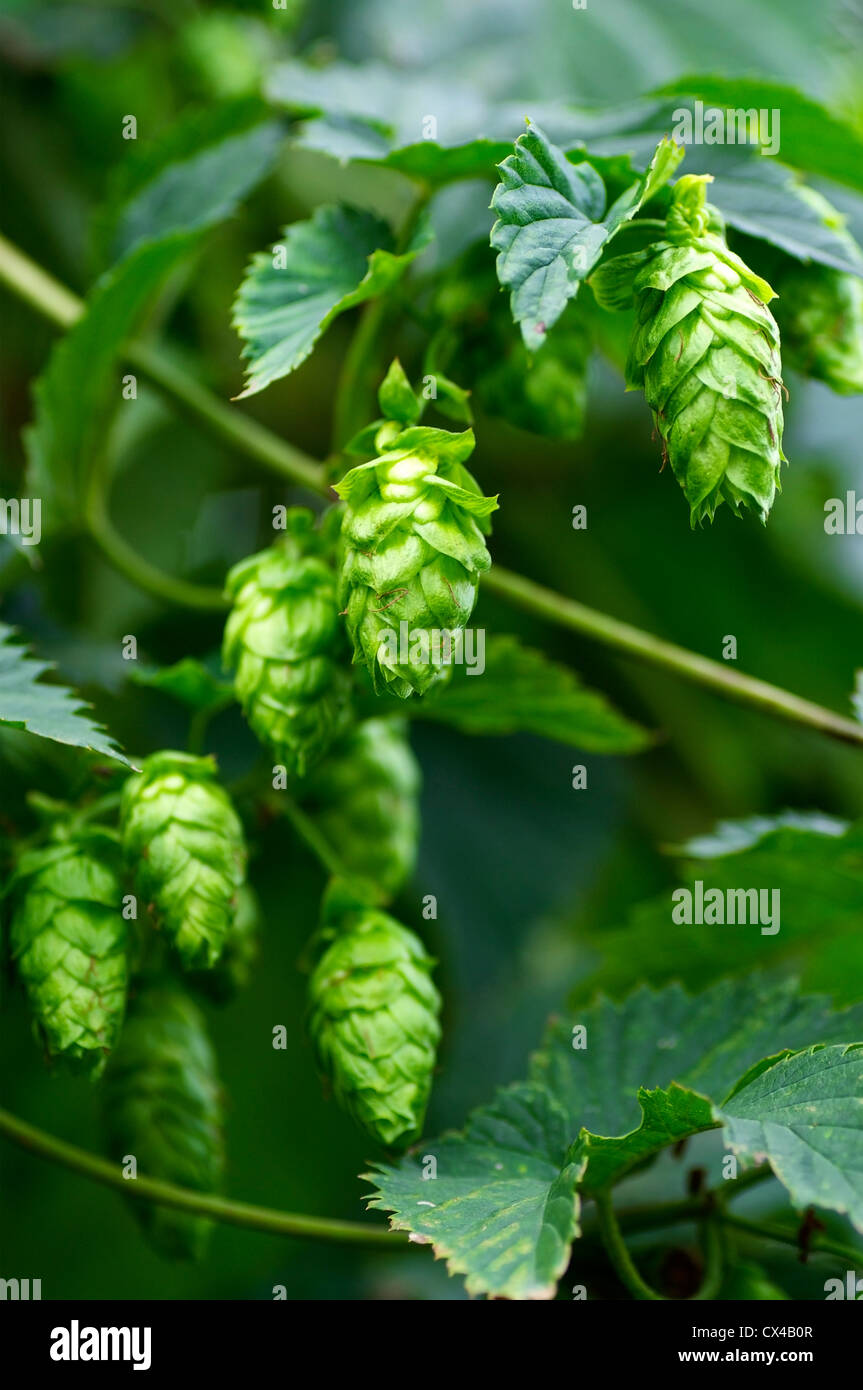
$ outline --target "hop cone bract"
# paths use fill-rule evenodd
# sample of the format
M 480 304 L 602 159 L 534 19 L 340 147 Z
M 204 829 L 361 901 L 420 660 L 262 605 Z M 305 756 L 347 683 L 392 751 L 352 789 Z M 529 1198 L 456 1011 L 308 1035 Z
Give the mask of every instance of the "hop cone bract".
M 675 184 L 664 237 L 638 256 L 641 263 L 635 275 L 636 321 L 627 367 L 628 388 L 642 387 L 666 455 L 690 505 L 692 525 L 711 519 L 724 500 L 737 515 L 750 508 L 765 522 L 780 484 L 783 420 L 779 330 L 767 305 L 774 291 L 728 249 L 722 236 L 710 229 L 704 187 L 710 176 L 685 176 Z
M 446 661 L 457 633 L 467 625 L 476 601 L 479 576 L 491 563 L 481 527 L 497 504 L 494 498 L 484 498 L 463 463 L 475 446 L 472 431 L 456 433 L 416 425 L 401 430 L 396 421 L 386 421 L 374 439 L 378 457 L 349 471 L 334 490 L 348 503 L 342 526 L 343 554 L 339 593 L 356 661 L 366 663 L 378 690 L 387 687 L 400 698 L 421 692 L 446 673 Z
M 111 1058 L 104 1077 L 103 1108 L 109 1151 L 118 1163 L 134 1156 L 139 1176 L 166 1181 L 198 1191 L 213 1192 L 220 1186 L 223 1168 L 222 1108 L 215 1058 L 199 1008 L 175 983 L 158 977 L 142 981 L 130 1002 L 129 1014 L 121 1041 Z M 179 1258 L 201 1256 L 212 1224 L 205 1219 L 138 1199 L 132 1207 L 154 1246 L 164 1255 Z
M 98 1072 L 119 1035 L 124 1015 L 128 977 L 128 928 L 122 914 L 121 855 L 116 835 L 99 827 L 83 827 L 45 848 L 26 853 L 21 857 L 12 881 L 11 949 L 34 1015 L 50 1056 L 61 1057 L 75 1069 Z
M 192 972 L 186 978 L 195 988 L 218 1004 L 228 1003 L 249 984 L 258 953 L 260 916 L 258 900 L 254 891 L 248 883 L 242 883 L 238 889 L 236 911 L 221 955 L 213 968 Z
M 337 1100 L 372 1138 L 388 1147 L 408 1143 L 420 1133 L 428 1101 L 440 1029 L 438 1021 L 440 998 L 431 978 L 432 963 L 419 939 L 384 912 L 369 907 L 347 914 L 341 930 L 318 963 L 310 979 L 310 1032 L 322 1071 L 331 1078 Z
M 210 968 L 218 960 L 234 921 L 238 891 L 245 874 L 246 851 L 241 823 L 225 790 L 218 784 L 213 760 L 165 750 L 147 758 L 140 773 L 129 778 L 124 787 L 120 811 L 125 855 L 135 872 L 136 889 L 175 948 L 186 968 Z
M 420 770 L 408 742 L 406 725 L 399 719 L 366 720 L 350 731 L 311 774 L 304 785 L 307 806 L 349 876 L 369 881 L 388 897 L 398 891 L 414 867 L 419 829 Z
M 302 775 L 350 722 L 350 673 L 342 661 L 344 638 L 339 618 L 335 574 L 324 556 L 322 539 L 312 528 L 312 514 L 298 508 L 289 514 L 286 536 L 278 544 L 237 564 L 227 576 L 227 594 L 234 604 L 225 628 L 223 648 L 224 665 L 234 670 L 234 690 L 255 735 L 292 774 Z

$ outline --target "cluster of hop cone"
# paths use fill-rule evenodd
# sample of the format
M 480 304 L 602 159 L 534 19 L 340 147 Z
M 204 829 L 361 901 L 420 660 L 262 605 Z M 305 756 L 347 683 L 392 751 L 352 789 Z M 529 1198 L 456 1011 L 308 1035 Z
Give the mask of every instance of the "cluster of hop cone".
M 263 748 L 261 788 L 278 808 L 278 784 L 313 818 L 337 862 L 309 948 L 308 1027 L 318 1062 L 339 1102 L 375 1141 L 391 1149 L 415 1139 L 424 1121 L 440 1033 L 440 998 L 431 977 L 433 963 L 419 938 L 383 909 L 413 871 L 418 831 L 419 770 L 409 747 L 401 701 L 448 677 L 448 671 L 415 657 L 389 666 L 379 638 L 387 624 L 455 629 L 466 624 L 474 605 L 479 573 L 490 564 L 482 527 L 492 507 L 463 465 L 473 436 L 418 426 L 420 405 L 396 362 L 380 391 L 384 417 L 371 428 L 377 457 L 350 470 L 337 487 L 342 499 L 317 525 L 311 511 L 291 509 L 275 544 L 235 566 L 228 576 L 223 656 L 248 724 Z M 247 881 L 244 827 L 211 757 L 161 749 L 126 776 L 119 793 L 76 808 L 51 804 L 46 833 L 20 854 L 8 888 L 11 953 L 47 1053 L 100 1079 L 111 1155 L 143 1174 L 204 1191 L 218 1188 L 223 1165 L 222 1106 L 215 1061 L 195 992 L 224 1002 L 246 983 L 253 969 L 259 926 L 256 899 Z M 156 1246 L 170 1255 L 197 1255 L 207 1236 L 207 1222 L 141 1201 L 134 1206 Z

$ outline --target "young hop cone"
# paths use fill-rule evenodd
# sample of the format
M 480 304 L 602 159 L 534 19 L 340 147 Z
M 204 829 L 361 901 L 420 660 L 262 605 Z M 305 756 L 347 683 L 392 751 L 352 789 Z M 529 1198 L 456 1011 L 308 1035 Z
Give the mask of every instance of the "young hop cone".
M 274 546 L 240 562 L 228 574 L 226 589 L 233 606 L 224 631 L 223 661 L 234 673 L 235 692 L 254 734 L 292 774 L 302 775 L 350 723 L 350 672 L 341 661 L 344 639 L 339 616 L 335 575 L 325 556 L 323 538 L 314 530 L 312 512 L 294 508 L 288 513 L 285 537 Z
M 45 847 L 22 855 L 12 879 L 11 952 L 49 1056 L 62 1059 L 73 1069 L 98 1074 L 119 1035 L 125 1010 L 128 975 L 128 927 L 122 914 L 121 855 L 116 834 L 103 828 L 81 826 Z
M 219 958 L 234 924 L 238 891 L 245 875 L 246 851 L 241 823 L 225 790 L 217 783 L 214 760 L 166 750 L 146 759 L 141 772 L 125 782 L 121 805 L 121 823 L 125 857 L 134 871 L 136 890 L 178 953 L 181 963 L 186 969 L 211 968 Z
M 372 719 L 355 726 L 310 775 L 303 789 L 307 794 L 306 805 L 349 876 L 370 882 L 379 893 L 390 898 L 404 883 L 414 868 L 419 830 L 420 770 L 411 750 L 404 720 Z
M 776 281 L 778 295 L 776 316 L 782 330 L 783 352 L 787 364 L 802 374 L 822 381 L 839 394 L 863 393 L 863 279 L 822 265 L 805 265 L 789 262 L 788 268 L 782 271 Z
M 388 419 L 373 434 L 377 457 L 350 470 L 334 488 L 347 505 L 342 524 L 342 564 L 338 594 L 354 649 L 354 661 L 367 665 L 378 692 L 385 688 L 402 698 L 423 693 L 433 682 L 447 675 L 446 656 L 455 634 L 466 626 L 475 605 L 480 574 L 490 568 L 491 561 L 484 539 L 488 516 L 497 506 L 496 498 L 485 498 L 463 463 L 475 447 L 472 430 L 456 433 Z M 382 409 L 394 395 L 392 367 L 381 391 Z
M 309 982 L 310 1005 L 309 1028 L 321 1070 L 331 1079 L 337 1101 L 374 1140 L 387 1147 L 406 1145 L 420 1134 L 427 1106 L 440 1031 L 438 1017 L 441 1001 L 431 978 L 432 962 L 417 937 L 384 912 L 370 907 L 358 907 L 341 918 L 338 933 L 319 961 Z
M 238 889 L 236 911 L 221 956 L 213 968 L 188 973 L 186 979 L 193 988 L 215 1003 L 222 1005 L 230 1002 L 250 984 L 259 949 L 260 910 L 256 894 L 248 883 L 242 883 Z
M 712 213 L 705 201 L 705 186 L 711 176 L 688 176 L 675 183 L 664 237 L 645 250 L 610 260 L 592 279 L 600 302 L 616 308 L 623 302 L 616 293 L 627 277 L 636 297 L 636 321 L 627 364 L 627 389 L 643 388 L 666 456 L 689 502 L 692 526 L 711 520 L 723 501 L 738 515 L 749 508 L 765 523 L 779 485 L 783 420 L 779 329 L 767 304 L 774 296 L 772 288 L 728 248 L 721 234 L 711 228 Z
M 209 1193 L 219 1189 L 224 1165 L 221 1097 L 214 1055 L 200 1010 L 174 982 L 156 977 L 141 981 L 132 999 L 122 1039 L 105 1072 L 102 1096 L 104 1121 L 110 1154 L 119 1164 L 135 1158 L 138 1175 Z M 204 1252 L 211 1225 L 208 1220 L 138 1199 L 131 1206 L 154 1248 L 170 1258 L 199 1258 Z

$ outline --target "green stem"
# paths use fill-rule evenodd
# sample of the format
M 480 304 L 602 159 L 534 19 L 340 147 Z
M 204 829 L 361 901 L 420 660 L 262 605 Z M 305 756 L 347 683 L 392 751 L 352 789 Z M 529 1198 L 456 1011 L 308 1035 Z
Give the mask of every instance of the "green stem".
M 667 1301 L 644 1281 L 636 1268 L 624 1241 L 614 1210 L 610 1190 L 595 1193 L 594 1199 L 601 1237 L 612 1264 L 621 1281 L 629 1290 L 635 1299 L 641 1301 Z
M 642 630 L 549 590 L 518 574 L 497 566 L 482 580 L 484 588 L 526 611 L 659 669 L 663 669 L 732 701 L 863 748 L 863 726 L 823 707 L 658 638 Z M 325 467 L 284 443 L 263 426 L 223 404 L 197 383 L 167 364 L 151 349 L 136 343 L 128 354 L 170 398 L 175 399 L 214 435 L 269 468 L 326 496 L 328 492 Z M 0 281 L 58 325 L 67 327 L 82 309 L 78 301 L 0 236 Z M 138 558 L 114 532 L 97 538 L 108 558 L 135 582 L 170 601 L 190 602 L 192 607 L 201 607 L 199 587 L 176 584 Z M 77 307 L 70 318 L 70 303 Z
M 60 1164 L 84 1177 L 113 1188 L 134 1199 L 149 1201 L 220 1222 L 266 1233 L 395 1250 L 410 1248 L 408 1243 L 399 1240 L 387 1230 L 358 1223 L 274 1210 L 193 1191 L 168 1183 L 144 1177 L 128 1180 L 124 1178 L 118 1166 L 36 1128 L 0 1109 L 0 1134 L 25 1150 Z
M 228 604 L 220 590 L 199 585 L 168 575 L 135 552 L 113 527 L 103 497 L 92 496 L 87 506 L 85 519 L 89 534 L 107 560 L 139 588 L 166 602 L 202 611 L 224 611 Z
M 761 1239 L 769 1240 L 799 1248 L 799 1234 L 797 1229 L 785 1228 L 774 1223 L 745 1218 L 723 1213 L 721 1219 L 725 1225 L 735 1230 L 749 1234 Z M 830 1255 L 846 1262 L 850 1269 L 858 1265 L 863 1255 L 861 1248 L 856 1249 L 832 1238 L 815 1232 L 809 1239 L 807 1248 L 810 1252 Z
M 328 874 L 335 877 L 341 876 L 344 872 L 344 867 L 331 846 L 310 817 L 290 798 L 280 792 L 278 804 L 300 838 L 318 859 Z

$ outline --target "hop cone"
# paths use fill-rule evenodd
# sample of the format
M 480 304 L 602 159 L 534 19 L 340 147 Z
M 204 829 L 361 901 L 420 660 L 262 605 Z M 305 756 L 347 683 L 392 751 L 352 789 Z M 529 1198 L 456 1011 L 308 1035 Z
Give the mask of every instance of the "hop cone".
M 410 748 L 405 725 L 399 720 L 369 720 L 353 728 L 312 773 L 307 781 L 308 807 L 348 875 L 367 880 L 389 897 L 401 887 L 414 867 L 419 829 L 418 797 L 420 788 L 420 770 Z
M 121 819 L 125 855 L 135 871 L 136 888 L 176 949 L 185 968 L 210 968 L 217 962 L 234 923 L 238 890 L 244 879 L 246 852 L 241 824 L 226 792 L 217 782 L 214 761 L 176 752 L 160 752 L 147 759 L 140 774 L 128 778 L 122 796 Z
M 337 603 L 335 575 L 322 554 L 323 541 L 313 529 L 311 513 L 298 509 L 289 513 L 287 535 L 280 543 L 237 564 L 227 576 L 227 594 L 234 604 L 224 632 L 223 661 L 234 673 L 235 691 L 254 734 L 292 774 L 302 775 L 350 723 L 350 673 L 340 663 L 343 639 Z
M 444 662 L 451 637 L 465 627 L 475 606 L 479 576 L 491 563 L 481 527 L 497 504 L 495 499 L 484 498 L 463 463 L 475 446 L 472 431 L 457 433 L 417 426 L 401 429 L 396 421 L 387 421 L 375 436 L 378 457 L 349 471 L 334 490 L 348 503 L 342 526 L 343 556 L 339 593 L 356 661 L 366 663 L 378 691 L 387 687 L 403 699 L 415 691 L 421 694 L 447 671 Z
M 132 1155 L 136 1159 L 138 1175 L 173 1183 L 201 1192 L 218 1190 L 223 1169 L 222 1111 L 215 1059 L 201 1014 L 196 1005 L 172 982 L 156 978 L 142 982 L 131 1002 L 122 1040 L 106 1069 L 102 1100 L 109 1151 L 119 1164 Z M 211 1223 L 204 1219 L 138 1199 L 132 1207 L 155 1248 L 171 1258 L 197 1258 L 203 1253 Z
M 11 948 L 34 1015 L 50 1056 L 63 1058 L 76 1070 L 100 1071 L 119 1034 L 124 1015 L 128 977 L 128 930 L 122 914 L 121 857 L 117 837 L 105 829 L 84 827 L 48 847 L 22 855 L 12 882 L 14 896 L 11 924 Z
M 408 1143 L 420 1133 L 427 1105 L 440 1030 L 438 1019 L 440 998 L 431 978 L 432 963 L 418 938 L 388 915 L 371 907 L 351 912 L 343 921 L 341 930 L 318 963 L 310 979 L 310 1031 L 321 1069 L 331 1078 L 337 1100 L 372 1138 L 388 1147 Z
M 692 525 L 711 519 L 724 500 L 738 516 L 748 507 L 765 522 L 779 484 L 783 422 L 779 330 L 767 305 L 774 291 L 727 248 L 723 237 L 710 229 L 704 187 L 710 176 L 684 176 L 675 185 L 664 238 L 626 261 L 635 264 L 636 322 L 627 365 L 627 388 L 643 387 L 666 456 L 690 504 Z
M 787 364 L 807 376 L 822 380 L 838 394 L 863 393 L 863 281 L 857 276 L 820 265 L 790 264 L 776 279 L 778 296 L 776 317 L 782 331 L 783 353 Z

